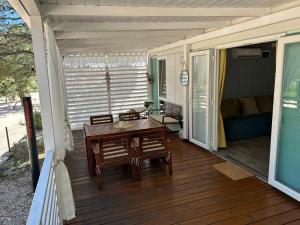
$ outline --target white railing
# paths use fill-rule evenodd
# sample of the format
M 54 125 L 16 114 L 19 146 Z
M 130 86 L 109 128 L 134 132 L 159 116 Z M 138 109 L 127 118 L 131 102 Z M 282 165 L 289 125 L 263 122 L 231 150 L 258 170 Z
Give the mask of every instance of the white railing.
M 60 209 L 58 201 L 58 196 L 55 176 L 54 165 L 54 152 L 50 151 L 47 152 L 45 157 L 37 186 L 32 203 L 27 222 L 27 225 L 58 225 L 63 224 L 60 212 Z

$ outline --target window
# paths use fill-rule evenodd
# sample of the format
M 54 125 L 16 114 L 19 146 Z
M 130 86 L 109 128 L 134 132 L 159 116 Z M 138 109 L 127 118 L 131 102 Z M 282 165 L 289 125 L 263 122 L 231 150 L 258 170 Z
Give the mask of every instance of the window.
M 167 90 L 166 83 L 166 61 L 164 58 L 163 60 L 159 60 L 158 66 L 159 74 L 159 97 L 165 98 L 167 97 L 166 94 L 166 88 Z

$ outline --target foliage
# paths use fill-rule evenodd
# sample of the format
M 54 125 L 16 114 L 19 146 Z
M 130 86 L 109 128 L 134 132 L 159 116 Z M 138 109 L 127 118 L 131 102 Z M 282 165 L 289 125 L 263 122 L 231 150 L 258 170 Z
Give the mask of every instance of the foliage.
M 10 152 L 10 159 L 0 164 L 0 178 L 1 176 L 1 172 L 6 170 L 19 168 L 23 166 L 28 166 L 30 162 L 29 155 L 29 151 L 28 147 L 27 136 L 24 136 L 19 142 L 15 143 Z M 37 132 L 36 140 L 37 142 L 37 146 L 39 157 L 39 159 L 43 158 L 45 152 L 44 148 L 44 144 L 43 137 L 41 133 L 42 132 Z
M 34 112 L 33 113 L 34 123 L 35 127 L 37 130 L 41 130 L 42 128 L 41 113 L 37 111 L 36 111 Z
M 29 28 L 27 26 L 8 3 L 4 0 L 0 0 L 0 96 L 6 97 L 9 101 L 14 101 L 23 96 L 31 92 L 36 90 L 36 81 L 34 67 L 33 68 L 34 62 L 31 41 L 31 36 Z

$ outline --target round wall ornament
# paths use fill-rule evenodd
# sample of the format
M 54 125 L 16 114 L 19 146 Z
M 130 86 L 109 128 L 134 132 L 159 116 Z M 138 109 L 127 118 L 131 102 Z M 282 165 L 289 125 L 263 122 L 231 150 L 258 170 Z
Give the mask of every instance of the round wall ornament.
M 187 86 L 189 81 L 189 75 L 187 69 L 185 69 L 185 62 L 182 67 L 181 73 L 180 76 L 180 81 L 182 86 Z

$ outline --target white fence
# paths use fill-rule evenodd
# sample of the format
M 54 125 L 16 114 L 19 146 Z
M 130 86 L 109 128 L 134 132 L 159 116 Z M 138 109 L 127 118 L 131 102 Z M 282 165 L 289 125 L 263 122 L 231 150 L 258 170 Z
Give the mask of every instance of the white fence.
M 58 225 L 63 224 L 62 218 L 60 214 L 60 208 L 58 202 L 58 197 L 56 184 L 55 173 L 53 165 L 54 153 L 49 151 L 46 155 L 40 175 L 36 190 L 34 196 L 31 207 L 27 222 L 27 225 Z

